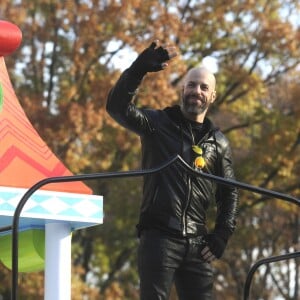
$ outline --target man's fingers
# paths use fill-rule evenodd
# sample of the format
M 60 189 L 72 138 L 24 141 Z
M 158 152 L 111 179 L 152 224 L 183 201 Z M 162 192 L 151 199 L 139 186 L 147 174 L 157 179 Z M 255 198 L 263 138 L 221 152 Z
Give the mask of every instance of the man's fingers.
M 215 258 L 216 260 L 216 258 L 210 250 L 209 247 L 205 246 L 202 250 L 201 253 L 202 257 L 204 260 L 204 261 L 208 262 L 212 262 Z
M 178 52 L 175 46 L 170 46 L 169 44 L 161 45 L 161 43 L 157 38 L 156 41 L 155 39 L 151 45 L 153 49 L 158 49 L 160 46 L 163 50 L 167 51 L 169 59 L 171 59 L 177 56 L 178 54 Z
M 161 43 L 159 39 L 155 39 L 154 42 L 155 43 L 157 47 L 161 46 Z
M 176 47 L 172 46 L 168 47 L 165 48 L 165 49 L 168 53 L 169 59 L 171 59 L 177 56 L 178 54 Z
M 160 48 L 163 52 L 164 50 L 165 61 L 161 63 L 161 67 L 162 69 L 166 69 L 168 66 L 168 62 L 166 61 L 168 61 L 175 57 L 176 55 L 177 57 L 177 52 L 175 47 L 170 47 L 164 48 L 162 47 Z
M 168 63 L 164 62 L 166 63 L 162 63 L 161 66 L 162 69 L 166 69 L 168 67 Z
M 166 62 L 165 60 L 162 64 L 161 62 L 161 67 L 162 69 L 166 69 L 168 66 L 168 65 L 167 61 L 172 59 L 173 58 L 177 56 L 177 52 L 175 47 L 169 47 L 165 48 L 160 48 L 163 49 L 165 51 L 166 51 L 167 56 L 166 58 Z
M 159 47 L 160 45 L 160 41 L 157 39 L 155 40 L 151 43 L 150 48 L 155 49 Z
M 206 254 L 211 252 L 208 246 L 205 246 L 201 251 L 201 255 L 206 255 Z

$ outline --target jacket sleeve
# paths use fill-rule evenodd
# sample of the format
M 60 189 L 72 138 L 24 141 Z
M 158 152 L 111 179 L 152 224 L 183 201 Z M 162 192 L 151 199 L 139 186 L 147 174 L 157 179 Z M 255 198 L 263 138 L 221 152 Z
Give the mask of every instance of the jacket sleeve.
M 224 240 L 228 240 L 228 239 L 234 231 L 236 227 L 236 222 L 238 203 L 238 189 L 235 187 L 227 185 L 219 184 L 218 185 L 216 197 L 217 208 L 217 212 L 214 232 L 221 236 Z M 224 136 L 221 140 L 220 146 L 221 150 L 220 156 L 220 168 L 221 168 L 219 176 L 229 179 L 235 180 L 233 166 L 231 149 L 228 141 Z
M 115 85 L 110 91 L 107 98 L 106 110 L 113 119 L 117 121 L 120 125 L 133 131 L 140 135 L 153 131 L 146 114 L 143 110 L 137 108 L 132 101 L 136 93 L 137 89 L 140 84 L 142 79 L 132 76 L 128 69 L 123 72 L 123 73 Z

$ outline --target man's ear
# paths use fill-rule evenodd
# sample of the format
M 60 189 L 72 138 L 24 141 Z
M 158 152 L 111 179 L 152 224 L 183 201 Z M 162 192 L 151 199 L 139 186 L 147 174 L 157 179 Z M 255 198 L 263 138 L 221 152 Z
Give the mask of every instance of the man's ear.
M 212 93 L 211 102 L 212 104 L 215 100 L 217 95 L 216 96 L 216 91 L 214 91 Z
M 182 85 L 181 88 L 181 94 L 183 97 L 184 93 L 184 85 Z

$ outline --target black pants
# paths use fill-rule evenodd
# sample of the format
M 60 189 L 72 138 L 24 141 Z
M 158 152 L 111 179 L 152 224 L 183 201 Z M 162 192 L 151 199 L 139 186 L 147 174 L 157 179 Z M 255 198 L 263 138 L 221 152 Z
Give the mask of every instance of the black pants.
M 140 279 L 140 300 L 168 300 L 173 281 L 175 284 L 179 300 L 212 300 L 213 274 L 212 266 L 201 259 L 199 252 L 202 246 L 200 238 L 176 238 L 154 230 L 147 230 L 142 232 L 138 252 L 138 268 Z

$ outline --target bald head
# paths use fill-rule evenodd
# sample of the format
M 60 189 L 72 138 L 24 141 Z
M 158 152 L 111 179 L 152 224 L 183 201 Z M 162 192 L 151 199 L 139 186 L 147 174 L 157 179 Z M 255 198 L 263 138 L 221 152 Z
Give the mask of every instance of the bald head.
M 212 90 L 214 91 L 216 86 L 216 80 L 214 74 L 206 68 L 204 67 L 195 67 L 191 69 L 188 72 L 185 77 L 184 84 L 185 86 L 188 81 L 193 81 L 196 79 L 205 79 L 205 80 L 211 89 Z

